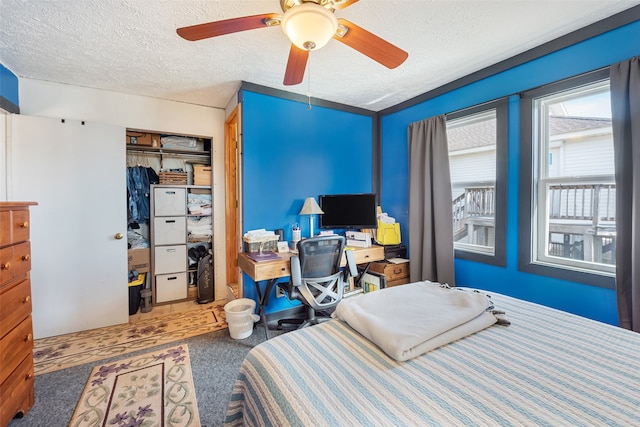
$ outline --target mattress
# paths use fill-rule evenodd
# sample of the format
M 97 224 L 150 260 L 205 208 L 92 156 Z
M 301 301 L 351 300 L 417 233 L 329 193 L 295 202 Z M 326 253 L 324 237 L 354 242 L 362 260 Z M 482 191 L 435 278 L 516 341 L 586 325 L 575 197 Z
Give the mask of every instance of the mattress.
M 640 334 L 539 305 L 489 292 L 497 308 L 505 310 L 511 326 L 493 326 L 404 362 L 395 361 L 344 323 L 336 319 L 319 325 L 281 335 L 253 348 L 242 363 L 229 403 L 225 425 L 270 426 L 512 426 L 534 425 L 539 426 L 623 426 L 640 425 Z

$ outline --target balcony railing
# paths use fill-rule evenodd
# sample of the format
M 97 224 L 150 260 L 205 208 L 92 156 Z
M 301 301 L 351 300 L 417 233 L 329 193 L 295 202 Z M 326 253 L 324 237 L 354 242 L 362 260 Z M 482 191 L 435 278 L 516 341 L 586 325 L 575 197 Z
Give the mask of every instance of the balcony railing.
M 615 222 L 615 184 L 611 183 L 604 184 L 558 184 L 549 186 L 549 219 L 591 221 L 594 228 L 599 226 L 603 222 Z
M 614 183 L 572 183 L 568 180 L 561 184 L 552 184 L 548 186 L 548 195 L 549 215 L 548 219 L 549 245 L 549 255 L 600 262 L 615 263 L 616 210 L 615 205 L 616 188 Z M 495 191 L 493 185 L 480 185 L 466 184 L 461 194 L 453 200 L 452 205 L 454 232 L 454 241 L 458 242 L 468 236 L 471 230 L 481 228 L 493 228 L 495 199 Z
M 453 216 L 454 236 L 464 231 L 470 218 L 475 218 L 488 217 L 493 218 L 495 214 L 495 186 L 465 186 L 463 193 L 453 200 L 452 204 Z

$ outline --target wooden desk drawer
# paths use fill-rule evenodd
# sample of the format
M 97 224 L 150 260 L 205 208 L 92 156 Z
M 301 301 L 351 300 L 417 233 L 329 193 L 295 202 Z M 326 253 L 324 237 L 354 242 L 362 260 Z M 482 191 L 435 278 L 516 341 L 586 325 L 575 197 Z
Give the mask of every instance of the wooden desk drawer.
M 0 340 L 0 383 L 4 382 L 7 378 L 26 356 L 31 356 L 33 349 L 33 345 L 32 324 L 31 317 L 29 316 Z
M 0 293 L 0 338 L 4 337 L 8 332 L 31 314 L 32 309 L 30 289 L 30 280 L 26 278 Z
M 0 406 L 0 426 L 6 426 L 15 415 L 19 413 L 26 414 L 29 409 L 33 406 L 34 400 L 34 380 L 33 359 L 30 353 L 29 356 L 24 358 L 17 368 L 10 374 L 5 382 L 0 385 L 0 402 L 3 402 Z
M 370 270 L 382 274 L 384 274 L 387 280 L 387 283 L 400 279 L 409 277 L 409 262 L 397 264 L 386 262 L 375 262 L 370 265 Z
M 354 259 L 356 264 L 363 264 L 384 259 L 384 247 L 375 245 L 369 248 L 358 248 L 354 250 Z

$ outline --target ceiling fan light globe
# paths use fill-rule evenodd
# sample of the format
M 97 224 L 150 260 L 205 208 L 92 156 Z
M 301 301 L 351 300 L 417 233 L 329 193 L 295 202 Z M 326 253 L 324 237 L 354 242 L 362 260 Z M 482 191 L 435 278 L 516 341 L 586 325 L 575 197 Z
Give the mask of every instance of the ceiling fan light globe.
M 281 25 L 284 32 L 293 44 L 299 48 L 305 50 L 316 50 L 324 46 L 334 35 L 338 27 L 337 19 L 331 11 L 315 3 L 306 3 L 293 7 L 287 10 L 284 14 Z

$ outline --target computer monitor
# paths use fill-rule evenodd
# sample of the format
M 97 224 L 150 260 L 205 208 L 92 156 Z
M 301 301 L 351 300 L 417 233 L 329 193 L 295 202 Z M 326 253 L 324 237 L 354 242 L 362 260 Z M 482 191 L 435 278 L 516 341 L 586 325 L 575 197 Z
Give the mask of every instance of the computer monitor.
M 345 194 L 319 195 L 319 204 L 324 213 L 319 216 L 319 227 L 322 229 L 350 229 L 373 228 L 377 228 L 376 193 L 364 193 L 360 194 Z

